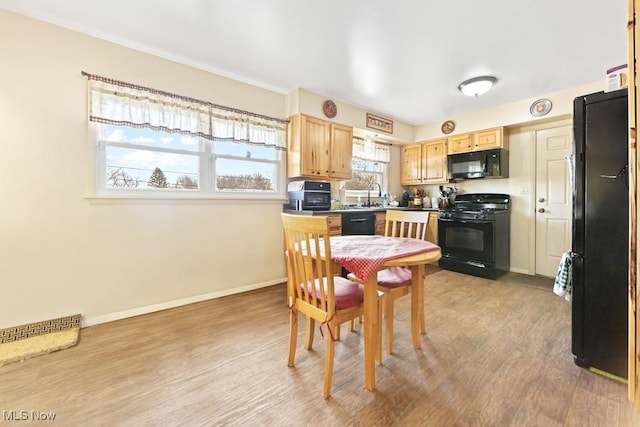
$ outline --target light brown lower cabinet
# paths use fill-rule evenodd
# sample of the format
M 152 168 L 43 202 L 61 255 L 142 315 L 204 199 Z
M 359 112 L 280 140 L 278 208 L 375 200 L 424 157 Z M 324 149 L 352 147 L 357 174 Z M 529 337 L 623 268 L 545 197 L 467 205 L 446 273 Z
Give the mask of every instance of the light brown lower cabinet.
M 385 230 L 386 212 L 376 212 L 375 214 L 376 218 L 375 227 L 375 234 L 378 235 L 383 235 L 385 234 Z

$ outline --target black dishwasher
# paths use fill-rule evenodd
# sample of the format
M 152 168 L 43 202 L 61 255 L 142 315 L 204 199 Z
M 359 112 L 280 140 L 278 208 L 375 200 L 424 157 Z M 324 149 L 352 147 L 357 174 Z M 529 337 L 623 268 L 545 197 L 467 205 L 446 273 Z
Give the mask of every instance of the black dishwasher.
M 376 218 L 374 212 L 349 212 L 342 214 L 342 235 L 375 235 L 375 228 Z
M 375 228 L 376 218 L 374 212 L 349 212 L 342 214 L 342 235 L 375 235 Z M 344 268 L 342 268 L 342 276 L 346 278 L 349 272 Z

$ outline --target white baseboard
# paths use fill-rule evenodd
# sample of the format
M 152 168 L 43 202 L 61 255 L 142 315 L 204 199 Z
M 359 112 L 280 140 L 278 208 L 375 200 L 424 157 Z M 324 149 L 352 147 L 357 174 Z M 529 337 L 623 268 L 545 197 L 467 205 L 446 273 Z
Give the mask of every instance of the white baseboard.
M 283 278 L 236 288 L 189 297 L 131 309 L 83 319 L 81 323 L 81 327 L 86 327 L 145 314 L 194 303 L 249 291 L 266 287 L 286 282 L 287 278 Z

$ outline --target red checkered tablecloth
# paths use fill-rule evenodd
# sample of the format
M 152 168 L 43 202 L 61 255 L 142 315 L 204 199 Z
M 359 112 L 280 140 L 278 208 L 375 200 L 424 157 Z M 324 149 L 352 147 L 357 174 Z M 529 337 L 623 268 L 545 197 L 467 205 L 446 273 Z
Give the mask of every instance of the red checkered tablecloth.
M 440 249 L 438 245 L 420 239 L 364 235 L 355 235 L 351 236 L 339 236 L 331 237 L 330 242 L 332 260 L 338 263 L 364 281 L 368 280 L 371 275 L 376 273 L 385 262 L 392 259 Z

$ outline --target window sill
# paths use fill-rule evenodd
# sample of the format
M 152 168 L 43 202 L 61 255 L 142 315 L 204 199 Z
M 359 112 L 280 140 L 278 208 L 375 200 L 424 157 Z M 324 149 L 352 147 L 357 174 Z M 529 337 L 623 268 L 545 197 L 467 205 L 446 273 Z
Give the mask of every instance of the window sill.
M 256 195 L 236 196 L 231 195 L 227 196 L 179 195 L 170 194 L 154 195 L 126 195 L 104 194 L 102 195 L 88 194 L 83 197 L 90 203 L 98 205 L 103 204 L 170 204 L 175 205 L 198 204 L 237 205 L 274 204 L 281 205 L 287 201 L 287 198 L 277 197 L 268 197 Z

